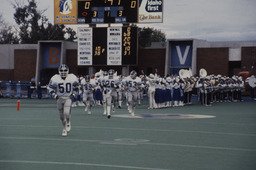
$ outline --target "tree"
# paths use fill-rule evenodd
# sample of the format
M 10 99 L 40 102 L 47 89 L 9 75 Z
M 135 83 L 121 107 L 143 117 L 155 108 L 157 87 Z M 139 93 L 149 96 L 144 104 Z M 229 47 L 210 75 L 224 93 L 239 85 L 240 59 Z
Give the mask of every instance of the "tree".
M 153 28 L 148 28 L 150 27 L 146 28 L 145 27 L 143 28 L 139 28 L 139 47 L 141 48 L 150 47 L 152 42 L 164 42 L 166 41 L 166 37 L 165 33 L 161 32 L 161 30 L 157 30 Z
M 19 43 L 19 39 L 18 38 L 16 34 L 15 36 L 15 31 L 12 26 L 9 26 L 4 20 L 2 16 L 2 14 L 0 14 L 0 44 L 15 44 Z
M 19 30 L 20 28 L 19 34 L 21 41 L 21 43 L 30 43 L 34 44 L 38 42 L 38 40 L 66 40 L 65 38 L 65 34 L 72 34 L 72 36 L 71 36 L 67 39 L 71 41 L 75 39 L 75 30 L 74 32 L 71 28 L 67 30 L 66 30 L 64 25 L 54 25 L 50 23 L 49 22 L 47 18 L 42 14 L 47 10 L 38 10 L 36 0 L 26 0 L 28 1 L 28 5 L 21 4 L 21 3 L 16 0 L 16 4 L 12 4 L 16 11 L 15 10 L 14 17 L 15 21 L 19 26 Z

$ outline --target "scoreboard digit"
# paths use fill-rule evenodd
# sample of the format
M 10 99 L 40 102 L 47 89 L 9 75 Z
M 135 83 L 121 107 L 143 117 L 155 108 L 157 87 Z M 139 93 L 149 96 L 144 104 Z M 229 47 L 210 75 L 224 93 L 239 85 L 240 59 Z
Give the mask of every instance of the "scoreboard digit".
M 122 32 L 122 64 L 125 65 L 136 65 L 137 63 L 137 37 L 138 31 L 137 27 L 123 27 Z
M 98 24 L 103 23 L 101 24 L 108 23 L 137 23 L 138 21 L 138 7 L 139 5 L 138 0 L 78 0 L 78 24 Z
M 92 49 L 93 47 L 93 64 L 96 65 L 105 65 L 107 62 L 107 32 L 106 28 L 93 28 L 93 44 Z

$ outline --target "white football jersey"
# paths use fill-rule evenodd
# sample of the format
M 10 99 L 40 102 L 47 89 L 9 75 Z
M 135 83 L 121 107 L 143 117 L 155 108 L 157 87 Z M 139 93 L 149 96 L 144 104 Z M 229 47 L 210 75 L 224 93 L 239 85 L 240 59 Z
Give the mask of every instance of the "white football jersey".
M 90 79 L 89 83 L 88 81 L 87 83 L 85 79 L 82 79 L 81 84 L 83 88 L 84 92 L 88 93 L 92 93 L 94 88 L 96 87 L 95 79 Z
M 112 79 L 107 76 L 103 77 L 103 78 L 99 80 L 100 84 L 105 88 L 106 88 L 107 91 L 116 91 L 116 88 L 118 88 L 120 83 L 120 80 L 116 77 L 112 78 Z
M 126 84 L 126 87 L 127 85 L 129 91 L 133 92 L 137 91 L 138 87 L 140 87 L 141 83 L 142 85 L 141 78 L 137 77 L 134 79 L 129 76 L 127 77 L 122 81 Z
M 60 75 L 59 74 L 55 74 L 51 79 L 48 86 L 48 89 L 50 92 L 53 91 L 59 96 L 62 97 L 66 97 L 70 96 L 73 92 L 73 89 L 77 87 L 78 87 L 79 83 L 78 78 L 73 74 L 67 74 L 69 75 L 65 78 L 67 79 L 62 79 Z

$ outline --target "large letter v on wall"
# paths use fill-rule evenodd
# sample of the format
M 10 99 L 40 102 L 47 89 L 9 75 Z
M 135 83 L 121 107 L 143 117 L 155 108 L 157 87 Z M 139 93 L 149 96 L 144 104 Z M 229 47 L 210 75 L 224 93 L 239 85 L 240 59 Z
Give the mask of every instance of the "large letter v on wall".
M 178 55 L 181 66 L 182 65 L 186 64 L 185 63 L 189 52 L 190 46 L 186 46 L 185 52 L 183 56 L 181 53 L 181 51 L 180 46 L 176 46 L 176 48 Z

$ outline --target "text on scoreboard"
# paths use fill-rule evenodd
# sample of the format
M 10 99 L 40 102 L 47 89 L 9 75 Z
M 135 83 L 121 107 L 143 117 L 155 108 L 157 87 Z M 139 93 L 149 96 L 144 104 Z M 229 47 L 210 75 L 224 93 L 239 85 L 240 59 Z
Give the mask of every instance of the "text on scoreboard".
M 93 28 L 89 27 L 83 28 L 79 27 L 78 30 L 78 65 L 137 65 L 137 27 L 97 27 Z

